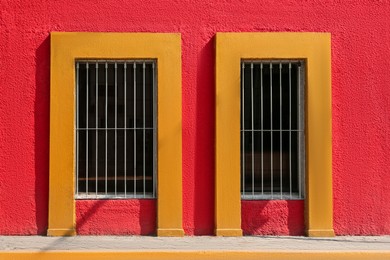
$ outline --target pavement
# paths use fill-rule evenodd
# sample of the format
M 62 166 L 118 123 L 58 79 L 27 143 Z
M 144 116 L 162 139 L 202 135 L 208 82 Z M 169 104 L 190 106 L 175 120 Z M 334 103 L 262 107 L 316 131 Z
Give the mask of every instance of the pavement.
M 167 250 L 199 250 L 203 251 L 212 250 L 222 250 L 229 251 L 233 250 L 246 251 L 274 251 L 293 250 L 314 251 L 318 250 L 335 251 L 390 251 L 390 236 L 343 236 L 331 238 L 320 238 L 289 236 L 284 237 L 266 236 L 221 237 L 205 236 L 191 236 L 177 238 L 167 237 L 133 236 L 85 236 L 63 237 L 29 236 L 0 236 L 0 251 L 50 251 L 57 250 L 98 251 Z

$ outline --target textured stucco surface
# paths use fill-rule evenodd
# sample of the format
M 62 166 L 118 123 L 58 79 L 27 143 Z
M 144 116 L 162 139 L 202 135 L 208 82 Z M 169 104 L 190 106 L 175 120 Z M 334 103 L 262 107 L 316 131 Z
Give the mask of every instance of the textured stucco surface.
M 182 36 L 183 196 L 183 226 L 187 235 L 212 234 L 214 229 L 214 101 L 214 36 L 216 32 L 229 31 L 249 31 L 254 32 L 277 31 L 303 31 L 330 32 L 332 36 L 332 99 L 334 226 L 337 235 L 371 235 L 390 234 L 390 75 L 389 71 L 390 63 L 390 2 L 377 0 L 335 1 L 331 0 L 245 1 L 167 1 L 97 1 L 0 0 L 0 229 L 0 234 L 45 234 L 47 226 L 49 139 L 49 56 L 50 52 L 49 35 L 50 31 L 180 32 Z M 98 226 L 99 234 L 120 232 L 113 225 L 115 218 L 113 214 L 120 211 L 120 221 L 125 220 L 127 216 L 144 218 L 140 204 L 130 203 L 118 210 L 115 203 L 104 204 L 104 210 L 96 210 L 93 218 L 85 218 L 85 212 L 95 205 L 85 202 L 77 202 L 78 230 L 85 234 L 95 231 L 98 219 L 104 219 Z M 274 210 L 269 210 L 270 204 L 260 213 L 266 223 L 253 222 L 254 212 L 247 213 L 246 201 L 243 205 L 243 227 L 249 227 L 246 233 L 266 234 L 302 232 L 303 227 L 293 231 L 287 226 L 291 221 L 300 223 L 303 212 L 290 215 L 289 206 L 282 207 L 280 220 L 273 220 Z M 152 223 L 132 219 L 126 224 L 124 233 L 142 233 L 141 223 Z M 156 206 L 148 205 L 154 215 Z M 275 231 L 275 224 L 283 225 Z
M 143 199 L 141 200 L 77 200 L 76 206 L 77 234 L 84 235 L 114 234 L 119 235 L 152 235 L 156 234 L 156 204 L 154 200 Z
M 304 200 L 293 200 L 289 201 L 281 200 L 276 200 L 274 201 L 244 201 L 241 203 L 242 217 L 242 227 L 244 235 L 296 235 L 294 236 L 304 235 L 305 226 L 304 225 L 304 218 L 303 214 L 304 210 Z

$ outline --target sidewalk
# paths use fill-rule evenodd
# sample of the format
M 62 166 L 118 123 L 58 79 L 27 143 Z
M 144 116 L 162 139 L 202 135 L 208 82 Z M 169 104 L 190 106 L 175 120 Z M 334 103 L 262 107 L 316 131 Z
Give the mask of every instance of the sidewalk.
M 63 237 L 25 236 L 0 236 L 0 260 L 17 259 L 109 259 L 219 259 L 257 259 L 261 258 L 272 259 L 390 259 L 390 236 L 361 237 L 363 236 L 325 238 L 289 237 L 214 237 L 206 236 L 175 238 L 159 237 L 119 236 L 85 236 Z

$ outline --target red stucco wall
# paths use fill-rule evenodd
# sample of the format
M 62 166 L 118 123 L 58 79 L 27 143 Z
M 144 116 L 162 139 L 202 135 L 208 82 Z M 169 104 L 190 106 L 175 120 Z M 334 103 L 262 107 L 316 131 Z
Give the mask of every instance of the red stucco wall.
M 77 234 L 84 235 L 112 234 L 121 235 L 152 235 L 156 234 L 156 205 L 155 201 L 146 199 L 147 200 L 93 200 L 77 201 L 76 206 Z
M 1 0 L 0 31 L 0 234 L 45 234 L 47 226 L 49 138 L 49 32 L 54 31 L 177 32 L 182 33 L 183 161 L 183 225 L 187 235 L 213 234 L 214 212 L 214 111 L 214 34 L 219 31 L 303 31 L 330 32 L 332 36 L 333 145 L 334 228 L 337 234 L 390 234 L 390 28 L 390 2 L 377 0 L 353 1 L 297 1 L 228 1 L 121 1 L 115 0 L 98 1 L 29 1 Z M 83 234 L 96 233 L 105 234 L 148 234 L 155 229 L 155 205 L 151 201 L 131 201 L 98 202 L 78 201 L 77 206 L 78 231 Z M 243 229 L 246 234 L 301 234 L 303 230 L 303 206 L 301 202 L 243 202 Z

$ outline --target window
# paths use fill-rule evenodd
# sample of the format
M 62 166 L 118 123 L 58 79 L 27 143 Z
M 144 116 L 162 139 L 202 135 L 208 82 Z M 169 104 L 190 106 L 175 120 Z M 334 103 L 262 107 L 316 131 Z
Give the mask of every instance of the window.
M 139 61 L 135 60 L 111 60 L 105 61 L 95 60 L 78 60 L 76 64 L 76 193 L 76 199 L 103 198 L 156 198 L 156 180 L 155 176 L 156 168 L 156 162 L 155 153 L 156 147 L 155 84 L 156 61 L 150 60 Z
M 241 175 L 241 199 L 304 199 L 304 171 L 305 167 L 304 142 L 304 74 L 305 70 L 304 61 L 290 60 L 258 60 L 254 61 L 242 60 L 241 65 Z
M 102 33 L 52 32 L 51 37 L 50 122 L 49 211 L 48 236 L 64 236 L 76 234 L 75 212 L 75 195 L 89 199 L 111 195 L 119 197 L 140 197 L 153 196 L 154 186 L 157 203 L 157 236 L 183 236 L 182 221 L 182 191 L 181 94 L 181 34 L 165 33 Z M 124 107 L 124 90 L 136 90 L 136 113 L 127 106 L 134 98 L 131 93 L 126 93 L 126 117 Z M 124 140 L 126 136 L 126 157 L 133 155 L 131 136 L 136 132 L 136 159 L 125 160 Z M 125 161 L 127 170 L 137 164 L 135 178 L 124 174 Z M 126 74 L 126 85 L 136 78 L 136 88 L 122 88 Z M 109 117 L 103 117 L 102 105 L 106 103 Z M 150 133 L 151 120 L 155 123 L 155 135 Z M 109 151 L 106 164 L 104 151 Z M 136 184 L 135 194 L 130 186 Z M 155 89 L 151 86 L 155 75 Z M 128 128 L 127 135 L 120 128 Z M 139 80 L 144 74 L 145 63 L 145 80 Z M 104 143 L 108 145 L 107 149 L 101 147 Z M 79 182 L 74 182 L 77 173 Z M 96 121 L 96 107 L 99 111 Z M 104 173 L 107 165 L 107 179 Z M 104 93 L 106 84 L 108 93 Z M 98 143 L 98 150 L 93 146 Z M 145 99 L 142 93 L 145 89 Z M 82 98 L 84 103 L 78 103 Z M 155 104 L 155 110 L 150 107 Z M 107 143 L 105 137 L 107 131 Z M 115 150 L 115 138 L 117 146 Z M 124 186 L 126 182 L 126 193 Z
M 216 40 L 216 140 L 215 156 L 216 160 L 215 181 L 215 214 L 216 236 L 241 236 L 241 189 L 245 200 L 247 194 L 253 198 L 267 199 L 272 196 L 276 199 L 299 196 L 299 183 L 303 184 L 301 196 L 305 198 L 306 233 L 310 236 L 334 236 L 333 224 L 332 177 L 332 138 L 331 115 L 331 61 L 330 34 L 324 33 L 217 33 Z M 304 72 L 304 90 L 298 93 L 305 105 L 298 106 L 297 118 L 301 115 L 301 127 L 296 130 L 303 130 L 301 141 L 291 138 L 293 151 L 287 153 L 289 149 L 283 140 L 289 140 L 290 126 L 282 119 L 282 130 L 289 130 L 281 134 L 280 127 L 280 110 L 283 117 L 283 104 L 290 104 L 280 99 L 280 82 L 277 78 L 281 76 L 283 80 L 286 76 L 286 67 L 282 65 L 282 73 L 280 74 L 280 63 L 290 59 L 292 70 Z M 251 74 L 252 60 L 254 82 L 261 82 L 258 78 L 261 73 L 261 63 L 263 63 L 263 84 L 270 84 L 270 68 L 272 63 L 272 75 L 276 80 L 271 85 L 277 87 L 271 92 L 276 94 L 267 100 L 270 89 L 263 88 L 263 105 L 275 103 L 273 114 L 264 109 L 263 114 L 268 114 L 275 124 L 271 129 L 270 122 L 263 122 L 263 130 L 273 130 L 272 135 L 263 131 L 263 136 L 270 135 L 263 145 L 263 158 L 268 157 L 268 169 L 263 165 L 263 178 L 273 177 L 267 182 L 260 183 L 257 179 L 259 173 L 257 160 L 252 161 L 252 157 L 259 157 L 257 142 L 259 138 L 252 129 L 252 118 L 251 107 L 251 82 Z M 305 170 L 303 178 L 292 181 L 291 196 L 289 188 L 280 182 L 286 172 L 281 168 L 292 170 L 297 176 Z M 244 135 L 246 140 L 241 140 L 241 111 L 245 121 L 250 121 L 249 125 L 244 122 L 243 130 L 247 131 L 249 126 L 249 133 Z M 292 160 L 291 168 L 286 160 L 288 153 L 297 159 Z M 242 83 L 244 91 L 243 110 L 241 109 Z M 260 97 L 260 102 L 254 102 L 253 108 L 262 104 Z M 240 75 L 244 64 L 244 69 L 242 82 Z M 254 136 L 254 146 L 252 146 L 252 132 Z M 280 138 L 282 138 L 282 149 L 280 149 Z M 305 66 L 298 69 L 300 62 Z M 261 194 L 261 184 L 263 184 L 263 194 Z M 260 111 L 256 108 L 253 115 Z M 252 168 L 255 173 L 253 182 Z M 271 135 L 274 139 L 271 147 Z M 271 165 L 271 156 L 275 159 Z M 282 192 L 287 189 L 288 195 Z M 299 88 L 299 82 L 294 80 Z M 301 170 L 297 170 L 301 164 Z M 281 109 L 277 105 L 282 105 Z

